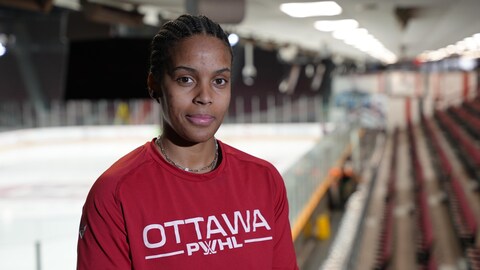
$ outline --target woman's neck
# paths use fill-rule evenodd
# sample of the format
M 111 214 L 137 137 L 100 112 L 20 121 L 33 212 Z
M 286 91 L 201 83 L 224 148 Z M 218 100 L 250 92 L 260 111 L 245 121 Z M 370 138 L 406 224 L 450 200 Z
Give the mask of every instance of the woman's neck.
M 213 137 L 207 141 L 199 143 L 184 143 L 180 140 L 172 140 L 168 135 L 164 134 L 157 139 L 157 145 L 159 148 L 160 152 L 165 160 L 180 169 L 191 172 L 202 173 L 208 172 L 214 169 L 218 161 L 219 151 L 218 144 Z

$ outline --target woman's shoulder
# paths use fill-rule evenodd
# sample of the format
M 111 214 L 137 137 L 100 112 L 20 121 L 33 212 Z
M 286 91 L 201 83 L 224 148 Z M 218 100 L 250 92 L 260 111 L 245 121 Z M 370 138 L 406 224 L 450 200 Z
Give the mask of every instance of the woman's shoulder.
M 225 149 L 223 151 L 229 161 L 230 162 L 241 163 L 245 166 L 252 166 L 266 169 L 275 173 L 275 174 L 279 174 L 277 170 L 271 162 L 248 153 L 228 144 L 222 142 L 221 146 Z
M 143 165 L 147 162 L 151 161 L 151 157 L 150 153 L 151 149 L 150 142 L 146 142 L 146 143 L 134 149 L 120 158 L 115 162 L 107 169 L 105 173 L 116 174 L 127 174 L 131 171 Z
M 151 146 L 150 147 L 151 142 L 148 142 L 138 147 L 120 158 L 116 161 L 107 169 L 100 175 L 93 185 L 92 190 L 96 190 L 102 192 L 115 193 L 121 183 L 130 179 L 129 175 L 131 175 L 137 171 L 143 169 L 145 165 L 151 164 L 152 160 L 150 153 L 149 153 Z

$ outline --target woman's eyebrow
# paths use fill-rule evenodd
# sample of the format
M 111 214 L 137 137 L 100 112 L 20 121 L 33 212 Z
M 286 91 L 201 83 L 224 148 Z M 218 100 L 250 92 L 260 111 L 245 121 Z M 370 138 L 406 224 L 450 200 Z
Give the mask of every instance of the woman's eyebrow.
M 187 66 L 176 66 L 178 67 L 174 67 L 171 72 L 172 73 L 179 70 L 184 70 L 192 73 L 196 73 L 199 72 L 195 69 Z M 226 73 L 225 72 L 231 73 L 231 72 L 230 68 L 226 67 L 215 71 L 213 72 L 216 74 Z
M 171 72 L 173 73 L 174 72 L 178 70 L 185 70 L 189 72 L 197 72 L 196 69 L 190 67 L 184 66 L 176 66 L 178 67 L 174 67 Z
M 223 68 L 221 69 L 220 69 L 215 72 L 216 74 L 220 74 L 226 72 L 231 73 L 231 72 L 230 68 Z

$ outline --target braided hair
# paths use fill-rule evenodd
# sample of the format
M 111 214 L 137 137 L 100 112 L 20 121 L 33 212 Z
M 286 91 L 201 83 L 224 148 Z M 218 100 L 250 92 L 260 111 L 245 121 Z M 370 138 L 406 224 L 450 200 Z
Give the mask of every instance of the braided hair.
M 150 50 L 150 72 L 157 81 L 160 82 L 163 75 L 169 62 L 171 55 L 170 49 L 174 47 L 180 41 L 191 36 L 201 34 L 215 37 L 221 40 L 229 50 L 233 60 L 233 52 L 228 40 L 228 35 L 224 31 L 219 24 L 213 21 L 207 17 L 202 15 L 197 16 L 185 14 L 174 20 L 166 22 L 152 40 Z M 151 93 L 153 98 L 158 98 L 158 93 Z

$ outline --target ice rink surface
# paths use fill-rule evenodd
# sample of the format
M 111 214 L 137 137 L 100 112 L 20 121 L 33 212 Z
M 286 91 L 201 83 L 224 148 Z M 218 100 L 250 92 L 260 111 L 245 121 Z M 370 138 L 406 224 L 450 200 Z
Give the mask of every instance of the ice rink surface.
M 155 137 L 159 131 L 156 126 L 110 126 L 106 127 L 69 127 L 23 130 L 0 133 L 0 270 L 58 270 L 75 269 L 76 255 L 76 246 L 81 209 L 89 189 L 98 176 L 120 157 Z M 321 127 L 310 124 L 241 125 L 224 125 L 218 132 L 216 137 L 222 141 L 249 153 L 272 162 L 282 174 L 287 171 L 295 162 L 312 148 L 321 138 Z

